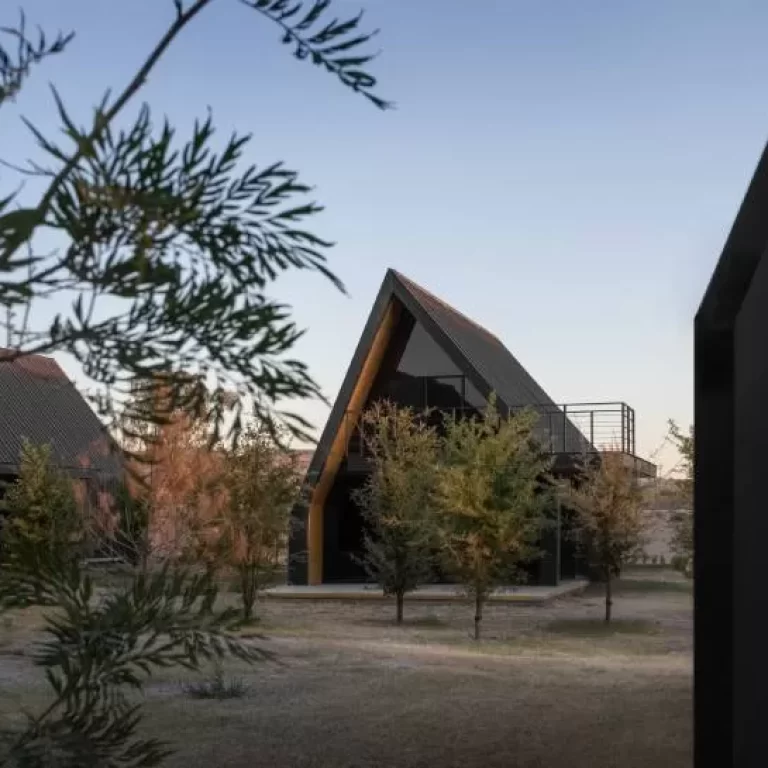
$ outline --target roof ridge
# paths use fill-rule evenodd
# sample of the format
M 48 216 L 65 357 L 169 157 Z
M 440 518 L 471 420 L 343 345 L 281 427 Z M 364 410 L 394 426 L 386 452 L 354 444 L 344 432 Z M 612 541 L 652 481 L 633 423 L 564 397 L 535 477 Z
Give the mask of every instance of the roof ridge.
M 50 360 L 55 362 L 55 358 L 51 355 L 44 355 L 40 353 L 32 352 L 26 352 L 25 351 L 3 346 L 0 346 L 0 355 L 7 353 L 20 353 L 18 359 L 27 358 L 34 358 Z
M 448 310 L 476 328 L 497 343 L 503 345 L 501 341 L 497 336 L 465 314 L 420 285 L 393 268 L 392 270 L 393 274 L 402 281 L 415 288 Z
M 63 380 L 72 383 L 64 370 L 55 358 L 51 356 L 34 353 L 23 353 L 5 362 L 10 366 L 34 375 L 41 375 Z M 0 363 L 12 355 L 16 354 L 19 350 L 0 346 Z

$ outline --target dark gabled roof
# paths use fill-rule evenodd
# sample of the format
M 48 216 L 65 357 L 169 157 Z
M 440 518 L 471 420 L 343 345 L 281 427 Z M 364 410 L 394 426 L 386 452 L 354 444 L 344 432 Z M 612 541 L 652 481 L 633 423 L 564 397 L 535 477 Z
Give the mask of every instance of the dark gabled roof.
M 696 316 L 696 323 L 714 331 L 731 329 L 750 287 L 753 278 L 768 246 L 768 143 L 764 150 L 727 239 Z
M 766 144 L 748 189 L 724 246 L 696 316 L 696 322 L 714 330 L 723 330 L 732 328 L 768 244 L 768 217 L 765 212 L 768 205 L 768 144 Z
M 534 405 L 554 407 L 554 402 L 498 338 L 490 332 L 403 275 L 393 270 L 395 277 L 418 302 L 477 372 L 507 407 Z
M 13 473 L 18 466 L 20 452 L 25 439 L 35 444 L 51 444 L 53 460 L 58 467 L 79 476 L 101 473 L 119 475 L 121 464 L 113 449 L 113 444 L 106 429 L 54 359 L 38 355 L 27 355 L 8 362 L 1 359 L 9 352 L 0 348 L 0 471 Z
M 495 392 L 499 406 L 503 411 L 532 405 L 544 415 L 538 424 L 542 439 L 548 439 L 544 431 L 551 427 L 558 445 L 564 446 L 567 452 L 577 453 L 592 449 L 585 437 L 562 413 L 554 402 L 497 337 L 481 326 L 398 272 L 390 269 L 386 274 L 342 385 L 308 470 L 309 482 L 318 478 L 335 435 L 341 427 L 350 397 L 360 374 L 375 335 L 393 298 L 397 300 L 426 330 L 479 391 L 485 396 Z

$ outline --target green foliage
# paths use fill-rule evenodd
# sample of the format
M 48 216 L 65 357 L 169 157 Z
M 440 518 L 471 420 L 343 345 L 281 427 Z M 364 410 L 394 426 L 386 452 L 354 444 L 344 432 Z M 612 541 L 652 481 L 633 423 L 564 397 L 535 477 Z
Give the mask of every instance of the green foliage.
M 364 536 L 364 554 L 360 561 L 369 577 L 383 588 L 384 594 L 396 596 L 398 624 L 403 620 L 403 596 L 429 579 L 432 574 L 435 544 L 434 496 L 438 455 L 438 439 L 435 431 L 411 410 L 385 402 L 374 404 L 362 417 L 361 426 L 373 465 L 365 484 L 355 495 L 366 525 Z
M 692 424 L 687 434 L 683 433 L 675 421 L 669 419 L 669 439 L 677 449 L 680 456 L 680 463 L 678 467 L 684 478 L 677 480 L 679 501 L 684 508 L 673 515 L 672 520 L 673 529 L 671 547 L 675 555 L 675 567 L 687 576 L 693 577 L 694 537 L 693 498 L 694 456 L 694 428 Z
M 668 422 L 668 437 L 678 451 L 680 458 L 680 462 L 677 468 L 683 474 L 684 479 L 692 483 L 693 479 L 694 463 L 694 427 L 691 425 L 687 434 L 683 432 L 674 420 L 670 419 Z
M 289 306 L 269 296 L 271 284 L 286 270 L 299 269 L 320 273 L 343 291 L 343 286 L 326 265 L 331 242 L 315 234 L 310 226 L 322 207 L 307 199 L 310 188 L 280 162 L 242 168 L 251 136 L 237 133 L 218 143 L 211 114 L 195 123 L 185 136 L 167 121 L 153 120 L 149 105 L 143 105 L 135 118 L 116 125 L 169 48 L 192 22 L 215 10 L 224 0 L 174 0 L 176 16 L 127 85 L 104 96 L 95 106 L 91 120 L 82 128 L 54 87 L 51 93 L 64 140 L 56 142 L 26 120 L 41 155 L 17 172 L 37 177 L 45 185 L 37 203 L 21 205 L 14 190 L 0 197 L 0 303 L 10 317 L 8 345 L 20 354 L 62 351 L 72 354 L 95 385 L 94 404 L 104 419 L 116 420 L 116 406 L 135 382 L 161 374 L 185 406 L 209 417 L 219 429 L 232 409 L 232 433 L 237 437 L 247 405 L 267 424 L 283 423 L 295 434 L 306 435 L 307 423 L 297 415 L 273 410 L 277 400 L 322 396 L 304 363 L 289 356 L 302 331 L 291 320 Z M 358 51 L 372 36 L 359 31 L 360 16 L 341 21 L 329 17 L 329 1 L 297 2 L 255 0 L 246 4 L 278 27 L 298 58 L 308 58 L 382 109 L 387 103 L 373 94 L 375 80 L 365 69 L 372 57 Z M 19 49 L 0 48 L 0 96 L 16 95 L 33 64 L 68 47 L 72 35 L 31 41 L 23 24 L 7 31 Z M 45 314 L 34 311 L 40 301 L 54 293 L 72 302 L 46 326 L 30 327 L 29 323 Z M 36 233 L 43 229 L 63 245 L 53 251 L 38 251 Z M 195 374 L 200 385 L 189 387 L 187 373 Z
M 25 441 L 21 452 L 18 478 L 8 487 L 2 506 L 4 517 L 0 540 L 3 558 L 13 558 L 18 547 L 25 543 L 42 551 L 73 551 L 82 533 L 82 515 L 76 503 L 71 479 L 54 468 L 51 463 L 51 449 L 49 445 L 37 446 Z
M 266 658 L 267 654 L 255 646 L 245 644 L 232 634 L 238 619 L 237 610 L 215 610 L 217 592 L 212 573 L 196 574 L 165 568 L 150 576 L 137 575 L 128 587 L 99 596 L 77 560 L 65 557 L 59 552 L 42 553 L 34 546 L 24 543 L 13 560 L 0 563 L 0 611 L 39 605 L 55 609 L 45 617 L 44 640 L 32 648 L 31 659 L 46 677 L 53 701 L 40 714 L 28 714 L 25 728 L 14 737 L 1 764 L 35 767 L 42 766 L 157 766 L 170 752 L 168 745 L 153 739 L 142 739 L 137 733 L 141 720 L 141 704 L 136 698 L 154 670 L 178 666 L 197 671 L 203 664 L 229 655 L 250 662 Z
M 215 531 L 218 555 L 223 562 L 237 571 L 245 621 L 251 621 L 259 591 L 273 583 L 282 566 L 282 555 L 286 551 L 290 529 L 292 508 L 298 499 L 301 483 L 301 479 L 294 455 L 285 452 L 264 425 L 251 425 L 244 434 L 236 449 L 226 457 L 224 470 L 221 481 L 226 498 L 222 514 L 212 522 L 211 528 Z
M 7 100 L 12 100 L 20 90 L 24 81 L 33 67 L 49 56 L 61 53 L 71 41 L 74 35 L 59 33 L 50 43 L 42 30 L 37 29 L 37 35 L 33 37 L 27 33 L 26 17 L 21 10 L 18 26 L 0 29 L 0 105 Z
M 440 469 L 437 491 L 442 545 L 457 575 L 475 599 L 475 637 L 479 638 L 483 604 L 489 593 L 499 583 L 521 577 L 520 566 L 538 553 L 536 544 L 547 521 L 547 511 L 553 503 L 549 488 L 551 460 L 543 454 L 533 435 L 537 414 L 527 411 L 505 417 L 500 416 L 492 396 L 482 418 L 448 421 L 444 447 L 444 464 Z
M 246 4 L 273 20 L 280 26 L 283 32 L 282 42 L 293 48 L 294 57 L 301 60 L 305 59 L 335 75 L 345 85 L 361 93 L 376 106 L 383 109 L 391 106 L 389 102 L 378 97 L 372 91 L 376 84 L 376 79 L 362 68 L 373 60 L 374 55 L 360 53 L 359 48 L 369 42 L 378 32 L 362 33 L 359 28 L 363 13 L 362 11 L 355 17 L 342 21 L 335 19 L 327 23 L 326 12 L 332 0 L 315 0 L 311 3 L 303 3 L 292 0 L 241 0 Z
M 305 434 L 307 423 L 297 415 L 274 411 L 277 400 L 321 396 L 305 365 L 289 356 L 301 332 L 291 320 L 289 306 L 269 296 L 273 281 L 294 268 L 320 273 L 343 291 L 343 286 L 326 265 L 331 242 L 315 234 L 311 225 L 322 208 L 306 198 L 311 189 L 280 162 L 241 167 L 251 136 L 237 133 L 218 143 L 212 117 L 197 121 L 185 136 L 166 121 L 154 120 L 146 103 L 130 118 L 126 112 L 179 34 L 225 0 L 173 0 L 174 18 L 128 82 L 99 99 L 86 126 L 80 126 L 54 86 L 53 107 L 64 139 L 55 141 L 25 119 L 41 155 L 22 167 L 5 162 L 23 177 L 34 176 L 41 191 L 38 199 L 21 198 L 17 181 L 0 191 L 0 304 L 8 321 L 6 345 L 14 350 L 0 364 L 29 353 L 68 352 L 97 387 L 92 402 L 105 421 L 117 420 L 117 406 L 139 382 L 162 380 L 170 396 L 133 417 L 162 424 L 177 407 L 213 423 L 213 443 L 231 410 L 231 435 L 238 437 L 247 406 L 274 436 L 283 422 L 291 434 Z M 30 717 L 26 729 L 13 743 L 8 761 L 22 766 L 133 766 L 158 764 L 168 752 L 164 745 L 136 737 L 140 707 L 130 699 L 153 669 L 176 664 L 196 669 L 202 661 L 231 654 L 250 660 L 264 655 L 228 635 L 238 612 L 214 612 L 213 578 L 166 570 L 152 576 L 137 575 L 128 589 L 97 598 L 78 562 L 54 545 L 68 515 L 56 517 L 56 530 L 46 529 L 50 510 L 69 510 L 62 491 L 50 488 L 37 496 L 8 502 L 37 515 L 34 525 L 8 527 L 14 541 L 0 564 L 0 608 L 41 604 L 56 610 L 46 620 L 47 639 L 34 657 L 51 687 L 55 701 L 42 714 Z M 389 105 L 372 93 L 376 81 L 364 70 L 372 56 L 358 52 L 371 36 L 359 32 L 360 16 L 344 21 L 328 20 L 329 1 L 258 0 L 247 4 L 279 27 L 298 58 L 308 58 L 381 109 Z M 2 30 L 0 42 L 0 106 L 17 96 L 36 65 L 71 45 L 72 35 L 29 37 L 23 16 L 18 26 Z M 48 324 L 38 304 L 55 293 L 60 310 Z M 42 231 L 58 247 L 42 252 L 38 236 Z
M 575 530 L 590 564 L 598 569 L 605 583 L 605 619 L 610 622 L 612 603 L 612 579 L 618 577 L 622 566 L 641 551 L 646 523 L 643 507 L 643 495 L 633 468 L 624 463 L 624 453 L 611 451 L 602 453 L 598 458 L 585 458 L 576 477 L 561 485 L 566 504 L 576 512 Z M 647 555 L 643 553 L 643 562 L 647 562 Z M 652 562 L 658 561 L 655 555 Z

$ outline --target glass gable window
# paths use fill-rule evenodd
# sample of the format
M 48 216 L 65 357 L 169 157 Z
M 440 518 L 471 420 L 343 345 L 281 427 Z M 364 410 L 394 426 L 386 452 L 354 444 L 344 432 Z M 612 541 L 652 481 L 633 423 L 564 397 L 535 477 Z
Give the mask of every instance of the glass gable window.
M 485 400 L 449 356 L 420 323 L 408 315 L 402 321 L 395 334 L 389 362 L 385 364 L 374 390 L 372 399 L 385 398 L 402 405 L 418 409 L 433 408 L 442 410 L 480 408 L 485 405 Z
M 416 323 L 409 337 L 404 351 L 397 367 L 398 372 L 417 377 L 455 375 L 460 376 L 462 372 L 458 368 L 444 351 L 427 332 L 420 323 Z

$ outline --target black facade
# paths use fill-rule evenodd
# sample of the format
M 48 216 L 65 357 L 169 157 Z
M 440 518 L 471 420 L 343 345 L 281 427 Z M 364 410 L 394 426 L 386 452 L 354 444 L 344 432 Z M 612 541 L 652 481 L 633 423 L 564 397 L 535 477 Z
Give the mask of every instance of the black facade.
M 763 407 L 768 381 L 768 146 L 760 161 L 695 319 L 695 446 L 694 534 L 695 554 L 695 766 L 716 765 L 726 768 L 755 768 L 768 765 L 768 732 L 763 724 L 768 706 L 768 659 L 764 644 L 768 594 L 762 584 L 765 571 L 765 544 L 768 532 L 763 474 L 768 456 L 768 411 Z
M 597 450 L 563 410 L 556 405 L 496 337 L 397 273 L 388 273 L 307 474 L 311 490 L 307 502 L 297 506 L 294 516 L 297 523 L 289 551 L 289 577 L 292 584 L 362 582 L 366 578 L 358 560 L 362 552 L 363 522 L 352 493 L 364 482 L 369 466 L 359 426 L 360 413 L 377 400 L 386 400 L 418 410 L 432 409 L 436 427 L 442 423 L 445 413 L 460 418 L 479 415 L 492 391 L 502 413 L 531 405 L 541 413 L 538 430 L 542 444 L 558 451 L 555 467 L 560 474 L 571 472 L 582 453 Z M 529 582 L 556 585 L 561 579 L 587 575 L 568 533 L 570 528 L 568 512 L 552 510 L 557 524 L 542 534 L 543 557 L 528 565 Z

